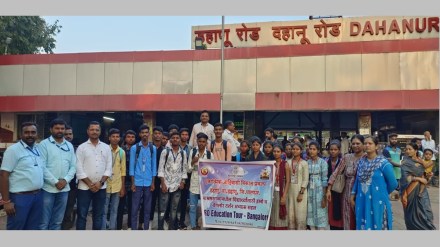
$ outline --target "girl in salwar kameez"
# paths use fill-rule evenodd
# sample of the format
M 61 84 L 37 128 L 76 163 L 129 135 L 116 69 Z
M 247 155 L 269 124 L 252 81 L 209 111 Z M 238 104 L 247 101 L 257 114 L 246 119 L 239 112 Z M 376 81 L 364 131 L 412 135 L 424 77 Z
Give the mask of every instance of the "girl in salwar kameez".
M 288 213 L 289 229 L 296 230 L 306 230 L 307 208 L 307 187 L 309 180 L 308 163 L 301 158 L 302 149 L 302 145 L 298 143 L 294 143 L 292 144 L 286 144 L 286 153 L 288 166 L 290 166 L 291 174 L 291 180 L 289 192 L 288 197 Z
M 433 223 L 433 215 L 430 201 L 427 189 L 420 187 L 427 184 L 427 180 L 424 176 L 425 167 L 419 161 L 419 157 L 417 157 L 417 150 L 418 146 L 414 143 L 406 144 L 406 155 L 403 159 L 401 165 L 402 176 L 400 180 L 400 189 L 401 201 L 403 206 L 406 228 L 409 230 L 436 230 L 435 226 Z
M 355 182 L 351 194 L 351 204 L 355 209 L 356 230 L 392 230 L 392 225 L 393 221 L 391 204 L 389 198 L 389 194 L 397 188 L 397 181 L 394 176 L 393 167 L 385 157 L 377 155 L 378 141 L 377 137 L 369 136 L 365 138 L 364 146 L 365 145 L 366 156 L 361 158 L 358 164 L 358 168 Z
M 353 152 L 344 156 L 340 164 L 329 178 L 327 190 L 327 199 L 330 203 L 333 200 L 331 190 L 334 182 L 337 176 L 342 173 L 345 175 L 345 185 L 343 190 L 341 194 L 342 196 L 342 208 L 343 222 L 344 230 L 354 230 L 356 229 L 354 212 L 351 206 L 350 201 L 351 192 L 355 181 L 358 163 L 361 157 L 364 156 L 364 137 L 358 134 L 351 137 L 351 148 Z
M 309 179 L 308 188 L 307 225 L 309 225 L 311 230 L 324 230 L 328 225 L 328 221 L 327 202 L 326 198 L 327 176 L 328 170 L 327 163 L 322 159 L 318 157 L 319 149 L 319 144 L 314 141 L 309 143 L 308 151 L 310 158 L 307 162 L 308 162 Z
M 269 230 L 288 230 L 287 205 L 287 199 L 289 191 L 290 183 L 290 169 L 286 162 L 287 161 L 282 160 L 281 157 L 283 149 L 280 145 L 276 144 L 274 147 L 273 152 L 275 159 L 275 164 L 274 168 L 275 176 L 275 182 L 273 196 L 272 206 L 269 224 Z
M 343 230 L 342 205 L 342 193 L 331 191 L 331 197 L 333 200 L 328 202 L 328 214 L 329 220 L 330 230 Z M 330 155 L 326 161 L 328 165 L 328 179 L 336 169 L 340 166 L 341 162 L 340 153 L 341 147 L 341 143 L 337 140 L 332 140 L 329 145 L 329 151 Z M 328 187 L 327 190 L 328 192 Z

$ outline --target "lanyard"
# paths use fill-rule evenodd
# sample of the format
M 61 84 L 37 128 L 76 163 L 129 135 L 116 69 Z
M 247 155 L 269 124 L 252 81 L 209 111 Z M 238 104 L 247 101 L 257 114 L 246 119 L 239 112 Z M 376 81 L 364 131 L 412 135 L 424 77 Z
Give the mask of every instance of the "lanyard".
M 28 145 L 26 148 L 21 140 L 20 142 L 24 148 L 31 152 L 34 156 L 38 156 L 39 157 L 40 155 L 37 149 L 35 149 L 35 152 L 33 148 L 29 147 Z
M 173 156 L 174 162 L 175 164 L 176 162 L 176 160 L 180 152 L 178 151 L 176 155 L 174 155 L 174 151 L 172 150 L 171 150 Z
M 56 143 L 56 141 L 52 141 L 50 142 L 57 146 L 60 150 L 67 152 L 71 151 L 70 150 L 70 149 L 66 142 L 64 142 L 64 145 L 68 148 L 66 149 L 65 149 L 61 146 Z M 63 145 L 62 143 L 61 145 Z

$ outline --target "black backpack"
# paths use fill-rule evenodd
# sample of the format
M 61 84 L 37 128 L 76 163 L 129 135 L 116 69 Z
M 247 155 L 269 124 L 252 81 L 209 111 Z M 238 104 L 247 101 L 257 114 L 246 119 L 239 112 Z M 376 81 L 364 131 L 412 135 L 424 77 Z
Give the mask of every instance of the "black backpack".
M 181 161 L 181 172 L 183 172 L 183 167 L 184 155 L 183 151 L 184 152 L 181 148 L 180 151 L 179 151 L 182 158 Z M 167 163 L 168 157 L 171 150 L 171 149 L 167 147 L 166 150 L 165 164 Z
M 225 161 L 227 161 L 227 142 L 226 140 L 222 140 L 223 148 L 225 151 Z M 211 141 L 211 151 L 213 152 L 215 144 L 215 140 Z
M 195 155 L 196 155 L 198 150 L 196 150 L 198 149 L 194 147 L 192 151 L 192 159 L 194 159 Z M 207 151 L 207 158 L 210 159 L 211 159 L 211 152 L 209 150 L 205 150 Z
M 137 163 L 141 148 L 141 145 L 139 145 L 139 142 L 136 146 L 135 163 L 134 172 L 136 172 L 136 167 Z M 153 146 L 150 142 L 148 145 L 150 150 L 150 156 L 151 154 L 150 158 L 152 161 L 153 150 Z M 151 170 L 153 173 L 153 166 L 151 166 Z

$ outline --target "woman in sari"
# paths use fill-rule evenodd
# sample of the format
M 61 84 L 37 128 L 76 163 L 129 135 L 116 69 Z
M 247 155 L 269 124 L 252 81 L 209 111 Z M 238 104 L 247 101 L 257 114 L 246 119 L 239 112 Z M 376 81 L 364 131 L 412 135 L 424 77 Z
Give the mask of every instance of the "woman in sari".
M 355 181 L 358 164 L 358 162 L 363 155 L 364 157 L 364 136 L 357 134 L 351 138 L 351 148 L 353 152 L 344 156 L 340 164 L 329 178 L 327 192 L 327 199 L 330 203 L 332 200 L 332 193 L 331 189 L 335 180 L 338 175 L 343 173 L 345 176 L 345 185 L 343 190 L 341 194 L 342 196 L 342 206 L 343 222 L 344 230 L 354 230 L 356 229 L 354 212 L 350 204 L 350 199 L 351 191 L 353 187 Z
M 377 154 L 378 145 L 378 141 L 377 137 L 369 136 L 365 138 L 364 146 L 365 145 L 366 156 L 362 157 L 359 162 L 355 182 L 351 194 L 351 204 L 355 212 L 356 230 L 392 230 L 392 221 L 393 223 L 391 204 L 389 198 L 389 194 L 397 188 L 397 181 L 394 175 L 393 167 L 389 161 L 384 157 Z
M 269 224 L 269 230 L 288 230 L 287 205 L 287 199 L 290 185 L 291 175 L 290 167 L 288 166 L 286 161 L 281 159 L 281 155 L 283 151 L 282 147 L 280 145 L 276 144 L 273 149 L 273 153 L 275 158 L 275 164 L 274 168 L 275 176 L 275 183 L 273 197 L 272 207 Z
M 406 155 L 403 159 L 401 165 L 402 176 L 400 180 L 400 185 L 401 201 L 403 206 L 406 228 L 409 230 L 434 230 L 436 229 L 433 223 L 433 213 L 432 213 L 430 201 L 427 189 L 425 187 L 427 180 L 424 175 L 425 167 L 420 162 L 417 151 L 419 147 L 414 143 L 406 144 Z

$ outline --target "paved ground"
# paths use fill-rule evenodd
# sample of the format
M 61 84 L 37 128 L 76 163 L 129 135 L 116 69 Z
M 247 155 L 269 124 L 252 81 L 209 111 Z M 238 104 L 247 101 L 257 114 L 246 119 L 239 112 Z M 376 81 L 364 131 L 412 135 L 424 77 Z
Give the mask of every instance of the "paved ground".
M 406 230 L 403 214 L 403 209 L 400 201 L 392 201 L 392 207 L 394 219 L 393 226 L 394 230 Z M 431 202 L 432 209 L 434 214 L 434 223 L 437 229 L 439 229 L 439 187 L 429 187 L 428 190 Z M 0 213 L 0 230 L 6 230 L 6 217 L 3 210 Z M 90 214 L 87 221 L 87 229 L 92 229 L 92 220 Z M 157 230 L 157 212 L 153 222 L 152 230 Z M 123 228 L 126 229 L 126 223 L 127 215 L 125 215 L 124 220 L 124 224 Z M 189 225 L 189 218 L 188 213 L 186 219 L 186 224 Z M 198 214 L 200 216 L 200 210 Z

